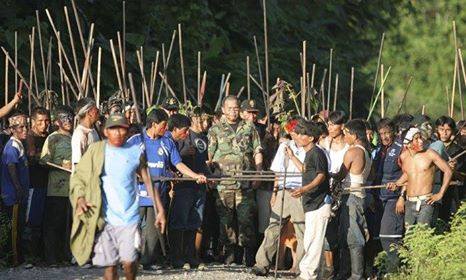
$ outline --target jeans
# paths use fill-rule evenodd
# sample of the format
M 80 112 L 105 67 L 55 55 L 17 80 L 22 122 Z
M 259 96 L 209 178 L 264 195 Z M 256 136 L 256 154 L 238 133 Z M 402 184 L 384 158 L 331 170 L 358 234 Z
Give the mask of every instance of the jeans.
M 420 207 L 416 210 L 418 202 L 414 201 L 406 201 L 405 206 L 405 225 L 409 226 L 417 224 L 426 224 L 430 226 L 432 224 L 432 220 L 434 211 L 434 206 L 426 203 L 426 200 L 422 200 L 420 203 Z
M 169 225 L 171 229 L 180 230 L 196 230 L 200 228 L 202 223 L 203 213 L 206 197 L 205 188 L 197 185 L 191 185 L 193 186 L 178 188 L 175 185 L 175 189 L 169 221 Z

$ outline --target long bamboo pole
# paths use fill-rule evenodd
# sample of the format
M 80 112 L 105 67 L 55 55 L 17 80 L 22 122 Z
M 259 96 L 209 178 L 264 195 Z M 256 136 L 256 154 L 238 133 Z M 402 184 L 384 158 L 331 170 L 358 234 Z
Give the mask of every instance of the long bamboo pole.
M 62 98 L 62 104 L 64 107 L 66 103 L 65 88 L 64 79 L 62 71 L 59 71 L 60 79 L 60 87 Z M 62 64 L 62 55 L 61 50 L 62 49 L 58 48 L 58 53 L 59 63 Z M 60 34 L 59 35 L 60 37 Z
M 127 91 L 127 88 L 125 68 L 124 64 L 125 62 L 125 54 L 123 48 L 120 32 L 117 32 L 117 39 L 119 54 L 119 59 L 121 70 L 121 76 L 122 84 L 124 95 L 126 100 L 129 100 L 129 95 Z
M 136 111 L 136 115 L 137 121 L 138 123 L 142 123 L 141 116 L 138 105 L 136 97 L 137 96 L 135 91 L 134 84 L 133 80 L 132 75 L 131 73 L 128 73 L 128 77 L 130 85 L 133 102 L 134 106 L 135 104 Z
M 247 56 L 246 59 L 246 76 L 247 92 L 247 99 L 249 100 L 251 99 L 250 84 L 250 78 L 249 80 L 250 72 L 250 63 L 249 56 Z
M 143 60 L 141 52 L 137 50 L 136 53 L 139 66 L 140 71 L 141 73 L 143 84 L 144 91 L 146 100 L 150 101 L 149 92 L 149 91 L 146 78 L 144 72 L 142 61 Z
M 400 114 L 401 111 L 403 106 L 404 106 L 405 101 L 409 90 L 412 82 L 413 80 L 413 76 L 410 76 L 410 78 L 407 85 L 406 89 L 404 93 L 401 101 L 396 114 Z
M 253 36 L 254 45 L 255 47 L 256 61 L 258 69 L 259 79 L 260 84 L 263 89 L 264 87 L 263 82 L 263 78 L 262 73 L 260 59 L 259 54 L 258 45 L 257 41 L 256 36 Z
M 385 96 L 384 89 L 382 89 L 381 96 L 381 104 L 380 108 L 381 112 L 381 117 L 384 118 L 385 116 Z M 380 71 L 381 75 L 381 79 L 383 78 L 384 74 L 384 64 L 381 64 L 381 68 Z
M 328 76 L 328 82 L 327 99 L 327 110 L 330 110 L 330 106 L 331 92 L 331 88 L 332 82 L 331 84 L 332 75 L 333 53 L 333 49 L 330 49 L 329 69 Z
M 35 59 L 34 61 L 35 41 L 35 30 L 33 26 L 32 31 L 30 36 L 29 34 L 30 48 L 30 65 L 29 80 L 29 84 L 32 85 L 33 80 L 34 68 Z M 28 90 L 28 108 L 29 116 L 31 116 L 32 108 L 32 97 L 31 99 L 32 93 L 32 86 L 30 86 Z
M 156 57 L 155 62 L 153 76 L 151 86 L 150 97 L 149 104 L 147 105 L 152 106 L 153 102 L 153 95 L 154 95 L 156 79 L 157 75 L 159 59 L 159 51 L 156 52 Z
M 5 105 L 9 104 L 8 103 L 9 97 L 9 83 L 8 79 L 9 69 L 9 63 L 7 55 L 5 53 L 5 86 L 4 90 L 5 100 Z
M 14 57 L 15 65 L 18 65 L 18 33 L 16 30 L 14 33 Z M 15 71 L 15 93 L 18 92 L 18 75 Z
M 115 51 L 112 38 L 111 40 L 110 38 L 110 44 L 112 56 L 114 64 L 115 72 L 117 77 L 117 81 L 119 86 L 119 90 L 123 93 L 122 81 L 121 80 L 119 68 Z
M 47 82 L 45 60 L 43 48 L 41 31 L 39 15 L 39 11 L 37 9 L 36 11 L 36 20 L 38 35 L 40 52 L 42 67 L 43 76 L 44 82 L 44 89 L 47 90 Z
M 370 109 L 368 116 L 366 120 L 369 121 L 373 111 L 376 105 L 380 95 L 381 91 L 385 85 L 386 80 L 390 72 L 391 68 L 391 65 L 387 70 L 387 72 L 385 76 L 384 76 L 378 92 Z
M 334 94 L 333 111 L 335 111 L 337 107 L 338 91 L 338 79 L 339 77 L 337 72 L 335 80 L 335 89 Z
M 97 106 L 100 107 L 100 98 L 101 80 L 101 58 L 102 50 L 100 46 L 98 49 L 98 54 L 97 71 L 97 85 L 96 102 Z
M 451 102 L 450 117 L 453 118 L 454 118 L 454 112 L 455 94 L 456 84 L 457 68 L 458 62 L 458 58 L 455 54 L 455 59 L 453 75 L 452 89 L 451 98 Z
M 302 44 L 302 72 L 301 95 L 301 109 L 302 117 L 305 117 L 306 107 L 306 99 L 307 93 L 306 95 L 307 90 L 306 81 L 306 59 L 307 61 L 306 52 L 306 41 L 303 41 Z
M 201 53 L 202 52 L 198 51 L 197 56 L 197 91 L 197 104 L 199 105 L 200 100 L 200 96 L 201 78 Z
M 463 59 L 462 52 L 460 48 L 458 50 L 458 58 L 460 62 L 463 77 L 463 81 L 466 86 L 466 74 Z M 462 96 L 460 97 L 461 105 L 461 111 L 463 121 L 465 119 L 464 114 L 464 100 Z
M 185 77 L 184 62 L 183 55 L 182 36 L 181 28 L 181 24 L 178 24 L 178 29 L 179 37 L 178 35 L 179 41 L 179 45 L 180 63 L 181 68 L 182 84 L 182 88 L 184 104 L 186 104 L 187 100 L 186 86 Z
M 373 102 L 375 92 L 377 83 L 380 66 L 382 57 L 382 55 L 384 44 L 385 33 L 382 33 L 382 36 L 379 50 L 378 55 L 377 66 L 374 80 L 372 93 L 371 96 L 371 100 L 370 104 L 374 103 Z
M 351 67 L 351 73 L 350 90 L 350 94 L 349 111 L 349 117 L 350 121 L 352 119 L 353 103 L 353 98 L 354 92 L 353 94 L 354 84 L 354 67 Z
M 74 64 L 76 73 L 80 73 L 79 68 L 76 51 L 74 41 L 72 30 L 69 17 L 68 11 L 66 5 L 64 8 L 64 12 L 68 30 L 70 43 L 73 57 L 74 60 Z M 80 78 L 79 76 L 78 78 L 78 82 L 81 83 Z

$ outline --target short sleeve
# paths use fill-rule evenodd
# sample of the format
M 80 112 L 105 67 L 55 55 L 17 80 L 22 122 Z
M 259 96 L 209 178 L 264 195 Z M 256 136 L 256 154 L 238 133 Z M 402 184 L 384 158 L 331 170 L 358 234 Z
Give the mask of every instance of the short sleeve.
M 275 172 L 279 172 L 284 171 L 284 165 L 283 167 L 284 157 L 284 145 L 286 145 L 282 143 L 278 148 L 274 158 L 270 167 L 270 170 Z
M 325 155 L 322 151 L 318 150 L 317 149 L 313 156 L 314 166 L 315 164 L 316 173 L 327 173 L 328 171 L 328 165 L 327 160 Z
M 19 156 L 20 158 L 19 150 L 10 145 L 6 146 L 3 152 L 3 163 L 6 165 L 11 164 L 15 164 L 19 163 Z
M 212 155 L 214 155 L 217 149 L 218 142 L 217 140 L 217 136 L 214 129 L 210 128 L 212 129 L 209 129 L 207 137 L 208 137 L 208 153 Z

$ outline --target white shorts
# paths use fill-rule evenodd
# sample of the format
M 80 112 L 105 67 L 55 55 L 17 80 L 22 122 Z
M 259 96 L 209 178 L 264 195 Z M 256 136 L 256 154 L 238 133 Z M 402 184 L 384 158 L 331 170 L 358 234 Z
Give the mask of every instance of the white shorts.
M 105 225 L 103 230 L 98 234 L 94 248 L 94 256 L 92 260 L 93 264 L 97 266 L 114 266 L 122 262 L 135 262 L 137 259 L 141 241 L 138 223 L 132 225 L 118 226 L 113 226 L 109 224 Z

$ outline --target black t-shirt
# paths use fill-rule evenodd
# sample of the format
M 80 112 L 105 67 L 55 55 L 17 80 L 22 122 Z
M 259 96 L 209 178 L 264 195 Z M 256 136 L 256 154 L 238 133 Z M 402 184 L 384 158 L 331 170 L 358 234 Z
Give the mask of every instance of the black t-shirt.
M 316 210 L 321 207 L 324 202 L 325 195 L 329 194 L 329 183 L 328 166 L 327 159 L 323 151 L 319 147 L 315 146 L 307 152 L 305 157 L 304 164 L 304 170 L 302 178 L 302 182 L 303 186 L 307 185 L 314 180 L 318 173 L 322 173 L 325 174 L 325 180 L 319 185 L 304 194 L 302 200 L 304 211 L 307 212 Z
M 261 142 L 263 141 L 266 133 L 266 125 L 256 122 L 254 124 L 257 131 L 259 135 Z
M 187 166 L 193 171 L 197 173 L 207 174 L 209 173 L 208 168 L 206 162 L 208 158 L 207 148 L 208 146 L 208 141 L 206 133 L 197 133 L 190 129 L 189 136 L 184 140 L 176 142 L 183 163 Z M 192 185 L 193 182 L 189 182 L 185 184 L 181 183 L 178 185 Z M 194 154 L 192 153 L 194 150 Z
M 38 162 L 40 158 L 42 149 L 47 136 L 41 136 L 37 135 L 30 131 L 26 140 L 26 148 L 28 156 L 28 160 L 31 186 L 34 188 L 46 188 L 48 184 L 48 168 Z

